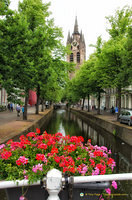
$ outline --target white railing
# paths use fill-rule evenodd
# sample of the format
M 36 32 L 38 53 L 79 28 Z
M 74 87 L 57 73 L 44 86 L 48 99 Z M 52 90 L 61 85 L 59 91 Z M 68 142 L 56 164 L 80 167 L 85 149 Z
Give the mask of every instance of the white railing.
M 46 188 L 49 194 L 49 196 L 47 200 L 59 200 L 59 196 L 58 195 L 60 191 L 62 188 L 62 183 L 65 182 L 65 178 L 62 177 L 62 172 L 56 169 L 51 169 L 47 174 L 46 178 L 44 179 L 45 185 Z M 124 173 L 122 174 L 116 174 L 104 175 L 86 176 L 74 176 L 68 177 L 68 183 L 80 183 L 97 182 L 105 181 L 122 180 L 132 180 L 132 173 Z M 0 181 L 0 189 L 17 187 L 25 186 L 29 186 L 28 180 L 24 180 L 20 181 L 15 181 L 17 182 L 11 181 Z M 37 182 L 32 184 L 33 185 L 40 185 L 40 181 Z

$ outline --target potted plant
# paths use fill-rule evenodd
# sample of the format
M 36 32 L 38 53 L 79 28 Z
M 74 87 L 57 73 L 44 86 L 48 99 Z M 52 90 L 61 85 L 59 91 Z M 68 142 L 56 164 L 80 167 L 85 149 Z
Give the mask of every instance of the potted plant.
M 31 190 L 31 184 L 37 181 L 42 179 L 46 175 L 48 171 L 54 168 L 60 170 L 64 175 L 69 176 L 86 176 L 104 174 L 111 174 L 115 166 L 115 161 L 110 157 L 112 152 L 103 146 L 92 146 L 90 138 L 86 144 L 84 144 L 84 140 L 82 136 L 64 136 L 60 133 L 52 134 L 48 134 L 46 131 L 42 134 L 40 134 L 40 130 L 36 128 L 36 132 L 31 132 L 26 135 L 21 135 L 18 141 L 9 140 L 6 144 L 0 144 L 0 180 L 12 180 L 14 181 L 26 179 L 29 183 L 29 187 L 27 189 L 23 188 L 12 188 L 7 190 L 10 194 L 13 190 L 13 198 L 7 195 L 9 200 L 16 200 L 33 199 L 31 200 L 40 199 L 47 199 L 48 195 L 47 191 L 42 189 L 38 186 L 37 186 L 39 190 L 38 194 L 35 186 Z M 89 186 L 89 191 L 93 191 L 94 194 L 99 189 L 99 194 L 103 188 L 108 187 L 108 185 L 99 183 L 92 184 L 87 184 L 81 185 L 77 184 L 72 186 L 72 192 L 75 193 L 75 188 L 79 189 L 79 195 L 84 195 L 79 188 L 87 188 Z M 65 190 L 60 192 L 60 198 L 65 200 L 66 199 L 70 199 L 68 191 L 71 191 L 71 187 L 67 186 Z M 90 199 L 98 199 L 99 195 L 94 198 Z M 42 197 L 38 197 L 38 195 L 42 195 Z M 28 193 L 31 191 L 32 195 Z M 107 189 L 106 192 L 110 193 Z M 18 191 L 18 193 L 15 192 Z

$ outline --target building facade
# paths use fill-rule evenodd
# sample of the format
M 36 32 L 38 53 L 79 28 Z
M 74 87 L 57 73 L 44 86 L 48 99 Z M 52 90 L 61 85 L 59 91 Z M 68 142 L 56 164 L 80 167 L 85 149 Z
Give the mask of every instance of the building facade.
M 82 31 L 79 33 L 77 18 L 77 16 L 75 20 L 74 30 L 71 36 L 69 31 L 67 39 L 67 45 L 69 45 L 71 52 L 71 54 L 69 55 L 67 55 L 67 62 L 72 62 L 76 64 L 75 69 L 75 71 L 78 70 L 83 63 L 86 58 L 86 48 L 84 36 L 82 33 Z M 74 72 L 69 75 L 71 80 L 74 76 L 75 72 Z

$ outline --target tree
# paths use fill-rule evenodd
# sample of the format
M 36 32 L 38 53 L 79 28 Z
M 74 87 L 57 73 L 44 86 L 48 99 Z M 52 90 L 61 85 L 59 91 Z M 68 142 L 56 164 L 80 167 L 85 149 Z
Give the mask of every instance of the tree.
M 98 102 L 98 106 L 97 113 L 100 114 L 100 105 L 101 93 L 105 93 L 104 89 L 105 87 L 103 79 L 104 81 L 104 74 L 102 70 L 103 69 L 100 69 L 101 64 L 100 61 L 101 56 L 102 52 L 102 46 L 103 44 L 101 36 L 100 35 L 97 39 L 96 45 L 94 45 L 95 49 L 95 51 L 92 55 L 91 60 L 92 58 L 92 63 L 93 63 L 91 68 L 90 69 L 90 83 L 92 87 L 93 94 L 96 94 Z
M 49 14 L 48 10 L 49 4 L 43 4 L 41 0 L 30 1 L 28 0 L 24 0 L 22 4 L 21 2 L 19 10 L 22 14 L 27 16 L 27 20 L 30 25 L 29 27 L 32 31 L 33 33 L 33 37 L 35 40 L 35 42 L 32 47 L 33 51 L 31 53 L 34 62 L 35 68 L 36 73 L 35 74 L 34 81 L 37 94 L 36 114 L 40 113 L 39 112 L 39 105 L 40 101 L 41 91 L 42 89 L 42 93 L 47 90 L 43 89 L 44 88 L 48 87 L 51 91 L 56 88 L 57 88 L 57 84 L 51 87 L 50 88 L 51 81 L 50 81 L 52 76 L 52 79 L 54 74 L 54 81 L 56 76 L 58 76 L 57 73 L 60 74 L 63 69 L 64 68 L 60 69 L 60 65 L 62 57 L 62 55 L 64 55 L 65 50 L 61 43 L 62 33 L 61 29 L 55 26 L 54 23 L 53 19 L 49 20 Z M 51 70 L 51 64 L 54 62 L 54 66 L 52 65 L 55 70 Z M 58 63 L 56 61 L 57 61 L 58 59 Z M 57 63 L 58 65 L 56 66 Z M 52 74 L 53 71 L 53 76 Z M 61 77 L 60 80 L 62 79 Z
M 130 60 L 129 60 L 129 64 L 127 64 L 128 59 L 131 59 L 130 58 L 130 48 L 128 46 L 128 41 L 130 38 L 130 36 L 128 40 L 128 30 L 130 30 L 132 19 L 131 20 L 132 10 L 129 8 L 124 8 L 121 10 L 117 10 L 115 16 L 111 16 L 107 18 L 110 24 L 110 28 L 108 30 L 109 35 L 110 33 L 110 38 L 107 43 L 106 41 L 102 48 L 102 54 L 100 58 L 100 71 L 102 68 L 102 70 L 104 74 L 104 78 L 103 80 L 108 87 L 113 87 L 117 88 L 117 102 L 118 110 L 119 110 L 117 118 L 119 117 L 121 106 L 121 94 L 122 88 L 126 87 L 126 86 L 130 85 L 132 79 L 131 72 L 131 67 Z M 126 44 L 127 46 L 129 48 L 126 48 Z

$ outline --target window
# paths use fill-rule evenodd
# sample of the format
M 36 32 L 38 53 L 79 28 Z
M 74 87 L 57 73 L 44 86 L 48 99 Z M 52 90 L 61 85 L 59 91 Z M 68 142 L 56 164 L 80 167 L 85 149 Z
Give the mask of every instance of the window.
M 77 52 L 77 63 L 80 63 L 80 54 L 81 53 Z
M 70 62 L 73 62 L 73 53 L 71 53 L 70 58 Z

